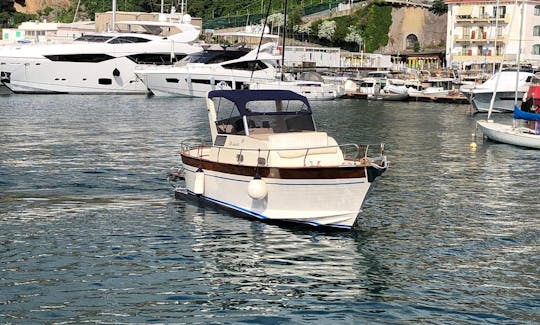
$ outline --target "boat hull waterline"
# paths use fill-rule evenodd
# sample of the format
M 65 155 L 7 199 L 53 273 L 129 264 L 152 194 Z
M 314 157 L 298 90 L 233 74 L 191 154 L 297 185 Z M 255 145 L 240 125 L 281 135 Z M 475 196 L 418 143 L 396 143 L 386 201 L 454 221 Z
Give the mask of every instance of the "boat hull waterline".
M 268 189 L 268 195 L 262 200 L 254 200 L 248 194 L 248 186 L 254 176 L 237 175 L 209 170 L 203 170 L 204 176 L 204 194 L 198 195 L 193 192 L 195 185 L 198 167 L 184 165 L 185 182 L 188 195 L 193 195 L 224 207 L 258 219 L 303 223 L 315 226 L 325 226 L 349 229 L 353 226 L 361 209 L 361 205 L 369 191 L 371 185 L 366 176 L 362 177 L 335 179 L 298 179 L 262 178 Z M 363 175 L 363 169 L 356 174 Z M 177 188 L 177 192 L 182 190 Z
M 532 133 L 525 132 L 520 128 L 515 128 L 511 125 L 507 125 L 490 121 L 478 121 L 477 123 L 485 136 L 491 140 L 502 143 L 510 144 L 523 147 L 540 149 L 540 136 Z

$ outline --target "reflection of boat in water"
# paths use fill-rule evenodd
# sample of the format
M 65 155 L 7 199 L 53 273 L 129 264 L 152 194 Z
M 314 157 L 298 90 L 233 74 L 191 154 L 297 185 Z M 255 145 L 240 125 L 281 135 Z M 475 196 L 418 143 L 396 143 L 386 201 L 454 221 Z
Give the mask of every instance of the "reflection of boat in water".
M 186 188 L 175 191 L 177 197 L 189 197 L 204 200 L 245 215 L 261 219 L 306 223 L 311 225 L 352 228 L 372 182 L 388 168 L 382 144 L 375 145 L 339 144 L 324 132 L 316 131 L 310 105 L 305 96 L 287 90 L 216 90 L 208 93 L 207 105 L 212 142 L 211 146 L 183 146 L 181 153 Z M 376 151 L 377 157 L 368 157 L 372 151 Z

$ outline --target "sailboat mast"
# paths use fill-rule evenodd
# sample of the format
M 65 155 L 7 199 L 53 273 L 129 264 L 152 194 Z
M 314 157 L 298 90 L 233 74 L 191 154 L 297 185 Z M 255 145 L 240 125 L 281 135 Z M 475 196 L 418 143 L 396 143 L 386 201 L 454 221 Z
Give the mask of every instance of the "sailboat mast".
M 516 60 L 518 61 L 516 62 L 517 66 L 516 87 L 514 102 L 514 105 L 517 105 L 518 97 L 519 76 L 520 72 L 520 60 L 522 44 L 523 33 L 524 17 L 525 0 L 523 0 L 521 6 L 521 11 L 520 28 L 518 46 L 518 52 Z
M 283 37 L 282 44 L 282 49 L 281 68 L 281 81 L 285 80 L 284 79 L 284 64 L 285 52 L 286 34 L 287 18 L 288 0 L 285 0 L 284 5 L 284 17 L 283 30 L 282 39 Z

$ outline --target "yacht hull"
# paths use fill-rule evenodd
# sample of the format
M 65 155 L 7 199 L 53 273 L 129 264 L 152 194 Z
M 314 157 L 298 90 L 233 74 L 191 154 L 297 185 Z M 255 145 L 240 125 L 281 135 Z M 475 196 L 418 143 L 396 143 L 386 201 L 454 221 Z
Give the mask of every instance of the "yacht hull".
M 2 69 L 10 73 L 9 80 L 4 81 L 5 85 L 14 93 L 34 93 L 38 94 L 61 93 L 86 94 L 107 94 L 111 93 L 122 94 L 145 94 L 147 90 L 144 83 L 134 75 L 135 63 L 125 57 L 121 57 L 97 63 L 79 62 L 55 62 L 41 59 L 29 60 L 25 63 L 14 63 L 8 64 Z
M 501 113 L 502 112 L 507 112 L 511 113 L 514 109 L 515 99 L 515 92 L 511 91 L 506 92 L 497 92 L 495 96 L 495 100 L 493 106 L 493 112 Z M 472 93 L 471 102 L 474 108 L 478 112 L 488 112 L 493 92 L 478 92 L 473 94 Z M 516 100 L 521 101 L 526 91 L 520 91 Z

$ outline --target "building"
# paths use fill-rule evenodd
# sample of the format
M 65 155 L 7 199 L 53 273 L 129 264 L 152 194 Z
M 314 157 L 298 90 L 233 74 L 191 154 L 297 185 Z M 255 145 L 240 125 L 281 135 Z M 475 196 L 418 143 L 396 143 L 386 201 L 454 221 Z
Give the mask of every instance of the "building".
M 54 42 L 71 41 L 85 33 L 95 32 L 95 25 L 92 21 L 69 23 L 51 23 L 44 21 L 27 21 L 22 23 L 15 29 L 11 29 L 7 28 L 2 30 L 2 43 L 5 44 L 25 42 L 31 42 L 35 43 L 42 42 Z
M 446 0 L 448 11 L 446 57 L 449 67 L 460 69 L 475 69 L 481 67 L 493 67 L 501 62 L 507 64 L 515 64 L 519 53 L 520 55 L 520 64 L 530 64 L 537 69 L 540 65 L 540 0 L 524 0 L 520 1 L 496 0 Z M 520 43 L 522 49 L 520 54 L 519 52 Z

